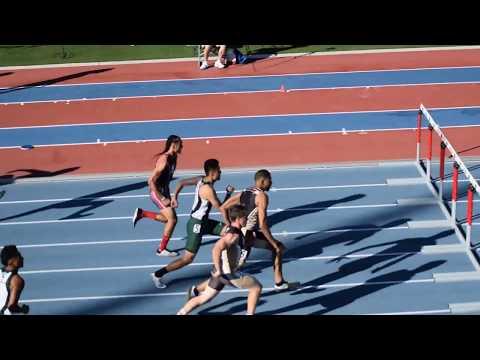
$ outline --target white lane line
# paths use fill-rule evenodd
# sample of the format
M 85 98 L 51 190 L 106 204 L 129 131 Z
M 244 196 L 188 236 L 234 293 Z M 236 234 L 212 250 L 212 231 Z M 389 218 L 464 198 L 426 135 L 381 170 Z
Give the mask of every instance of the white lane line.
M 348 209 L 371 208 L 394 207 L 400 206 L 396 203 L 390 204 L 382 204 L 360 205 L 341 206 L 323 207 L 302 208 L 292 209 L 276 209 L 268 210 L 268 213 L 287 212 L 317 211 L 326 210 L 341 210 Z M 58 223 L 76 222 L 97 221 L 124 220 L 128 219 L 132 221 L 132 216 L 119 216 L 117 217 L 87 218 L 76 219 L 54 220 L 41 220 L 35 221 L 13 222 L 4 222 L 0 223 L 0 226 L 20 225 L 33 224 Z M 177 217 L 186 217 L 190 216 L 190 213 L 185 213 L 181 214 L 177 214 Z M 218 212 L 214 212 L 210 215 L 222 215 Z
M 39 274 L 61 273 L 82 272 L 106 271 L 127 270 L 133 270 L 157 268 L 165 265 L 158 264 L 144 265 L 121 266 L 99 267 L 77 268 L 51 269 L 45 270 L 35 270 L 21 271 L 22 275 Z M 353 259 L 372 257 L 380 257 L 399 256 L 411 254 L 416 254 L 426 256 L 430 256 L 419 252 L 393 252 L 381 254 L 375 253 L 355 254 L 343 256 L 336 255 L 304 257 L 300 258 L 296 257 L 282 259 L 285 261 L 301 261 L 332 260 L 341 257 Z M 248 260 L 247 264 L 266 263 L 271 263 L 271 259 L 264 259 L 260 260 Z M 213 265 L 213 262 L 195 262 L 186 266 L 209 266 Z
M 367 313 L 361 315 L 413 315 L 418 315 L 439 314 L 451 314 L 451 310 L 449 309 L 439 309 L 435 310 L 429 310 L 409 311 L 398 312 L 380 313 Z
M 334 112 L 301 113 L 276 114 L 258 115 L 225 116 L 211 117 L 188 118 L 168 119 L 137 120 L 129 121 L 116 121 L 106 122 L 61 124 L 43 125 L 28 126 L 6 127 L 0 128 L 0 130 L 21 129 L 54 128 L 61 127 L 84 126 L 111 125 L 135 124 L 150 123 L 175 122 L 206 120 L 219 120 L 242 119 L 268 118 L 275 117 L 315 116 L 336 115 L 362 114 L 400 112 L 405 112 L 418 111 L 418 108 L 409 108 L 407 109 L 375 110 L 342 111 Z M 430 108 L 431 111 L 446 110 L 476 109 L 480 108 L 480 104 L 476 106 L 463 106 Z
M 21 301 L 27 303 L 57 302 L 66 301 L 102 300 L 113 299 L 131 298 L 154 297 L 179 296 L 185 296 L 185 291 L 180 292 L 172 292 L 141 294 L 115 295 L 101 296 L 66 297 L 62 298 L 27 299 Z M 428 283 L 433 282 L 433 279 L 420 279 L 416 280 L 397 281 L 381 282 L 374 282 L 368 283 L 362 282 L 350 283 L 328 284 L 316 286 L 311 286 L 301 287 L 295 290 L 300 290 L 314 288 L 318 289 L 327 288 L 338 288 L 345 287 L 366 286 L 374 285 L 405 284 Z M 223 289 L 221 294 L 245 292 L 248 292 L 248 289 Z M 263 291 L 274 291 L 274 288 L 263 288 Z
M 339 130 L 323 131 L 298 132 L 276 133 L 267 133 L 240 135 L 203 136 L 199 137 L 182 137 L 183 140 L 201 140 L 224 139 L 247 138 L 267 137 L 278 136 L 312 135 L 333 134 L 340 134 L 343 132 L 339 127 Z M 98 146 L 112 144 L 139 143 L 164 142 L 165 138 L 158 138 L 156 139 L 144 139 L 122 140 L 109 141 L 93 142 L 66 143 L 50 144 L 32 144 L 37 148 L 72 146 L 89 145 L 96 145 Z M 415 130 L 417 128 L 409 127 L 407 128 L 392 128 L 378 129 L 356 130 L 349 130 L 349 134 L 360 134 L 364 135 L 373 132 L 373 133 L 380 132 L 390 132 L 411 130 Z M 442 126 L 442 129 L 467 128 L 480 127 L 480 124 L 469 124 L 467 125 L 462 125 Z M 18 149 L 21 145 L 16 145 L 14 146 L 0 146 L 0 149 Z
M 281 77 L 294 77 L 305 76 L 326 75 L 349 74 L 366 73 L 389 72 L 416 72 L 428 70 L 444 70 L 467 69 L 475 69 L 480 68 L 480 66 L 470 65 L 472 66 L 431 67 L 409 68 L 387 69 L 359 70 L 341 71 L 297 73 L 276 74 L 256 75 L 243 75 L 216 77 L 167 79 L 139 80 L 100 82 L 79 83 L 69 84 L 62 84 L 40 85 L 35 87 L 47 88 L 54 87 L 69 87 L 80 86 L 99 85 L 122 84 L 148 83 L 157 82 L 178 82 L 191 81 L 214 80 L 245 79 Z M 0 87 L 0 90 L 20 89 L 29 88 L 31 87 L 14 87 Z
M 32 248 L 55 247 L 71 246 L 98 245 L 126 244 L 133 243 L 159 242 L 159 238 L 153 238 L 149 239 L 138 239 L 116 240 L 95 241 L 79 242 L 73 242 L 37 244 L 31 244 L 17 245 L 18 248 Z M 309 231 L 289 232 L 291 231 L 272 232 L 273 236 L 281 237 L 300 235 L 304 235 L 324 233 L 326 234 L 333 233 L 358 232 L 392 230 L 410 230 L 409 226 L 398 226 L 394 227 L 383 227 L 355 228 L 337 229 L 329 230 Z M 181 241 L 185 240 L 185 237 L 172 237 L 169 241 Z M 213 239 L 218 239 L 218 236 L 207 235 L 202 238 L 206 240 Z M 4 247 L 1 245 L 0 249 Z
M 58 202 L 91 200 L 101 200 L 118 199 L 141 198 L 149 198 L 149 195 L 141 194 L 143 195 L 120 195 L 116 196 L 96 197 L 89 197 L 67 198 L 47 199 L 29 200 L 7 201 L 0 201 L 0 205 L 15 204 L 39 203 L 46 202 Z M 387 186 L 387 183 L 374 183 L 372 184 L 361 184 L 343 185 L 321 186 L 296 187 L 282 188 L 272 188 L 269 190 L 273 192 L 280 191 L 312 190 L 328 189 L 349 188 L 377 187 L 382 186 Z M 196 194 L 193 192 L 188 192 L 184 193 L 180 193 L 180 196 L 192 196 Z M 216 191 L 217 194 L 222 194 L 226 193 L 226 191 Z M 173 196 L 173 192 L 171 195 Z
M 266 93 L 275 93 L 280 91 L 277 89 L 273 89 L 271 90 L 252 90 L 213 92 L 191 93 L 163 94 L 152 95 L 132 96 L 99 97 L 97 98 L 79 98 L 40 100 L 26 101 L 6 102 L 0 103 L 0 105 L 34 104 L 39 103 L 63 103 L 87 101 L 115 100 L 128 99 L 154 98 L 165 97 L 182 97 L 201 96 L 216 95 L 243 94 Z M 334 90 L 349 89 L 382 88 L 399 87 L 432 86 L 451 85 L 474 84 L 479 84 L 480 81 L 460 81 L 456 82 L 442 82 L 420 83 L 395 84 L 375 85 L 338 86 L 294 89 L 296 88 L 287 89 L 289 92 L 300 91 Z

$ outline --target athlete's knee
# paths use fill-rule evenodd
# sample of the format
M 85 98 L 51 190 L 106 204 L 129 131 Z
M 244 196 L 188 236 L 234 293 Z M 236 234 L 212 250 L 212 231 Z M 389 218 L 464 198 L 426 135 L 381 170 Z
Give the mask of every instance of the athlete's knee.
M 167 218 L 168 222 L 172 224 L 173 225 L 175 225 L 177 222 L 177 218 L 176 214 L 172 212 L 172 213 L 167 216 Z
M 194 259 L 196 254 L 186 251 L 183 256 L 182 259 L 183 263 L 187 265 L 193 262 Z
M 205 290 L 197 297 L 201 303 L 202 304 L 208 303 L 210 301 L 217 295 L 219 291 L 214 289 L 209 286 L 207 286 Z
M 281 254 L 280 255 L 284 253 L 285 249 L 285 247 L 283 243 L 277 240 L 276 243 L 278 247 L 278 249 L 277 253 Z
M 259 282 L 252 287 L 250 288 L 250 292 L 254 295 L 258 297 L 261 293 L 262 291 L 262 286 Z

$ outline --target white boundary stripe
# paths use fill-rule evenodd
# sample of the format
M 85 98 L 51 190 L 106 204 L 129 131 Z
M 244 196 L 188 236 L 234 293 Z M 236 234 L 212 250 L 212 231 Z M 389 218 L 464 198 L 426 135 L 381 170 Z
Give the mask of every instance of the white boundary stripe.
M 299 164 L 297 168 L 294 164 L 271 166 L 270 169 L 271 172 L 290 172 L 327 171 L 342 169 L 373 168 L 389 166 L 397 167 L 398 166 L 415 166 L 415 161 L 411 160 L 399 161 L 392 160 L 383 162 L 379 161 L 371 162 L 354 162 L 330 163 Z M 16 180 L 14 186 L 35 184 L 48 185 L 52 183 L 65 182 L 114 181 L 129 179 L 146 179 L 150 176 L 150 172 L 137 172 L 135 173 L 90 174 L 66 175 L 59 175 L 52 178 L 45 177 L 41 178 L 20 179 Z M 255 167 L 240 168 L 237 167 L 233 168 L 223 168 L 223 174 L 236 174 L 255 173 L 258 169 Z M 176 170 L 176 174 L 181 177 L 185 176 L 202 176 L 201 171 L 196 171 L 192 169 Z M 2 184 L 8 186 L 13 184 Z
M 237 135 L 212 136 L 196 137 L 182 137 L 183 140 L 194 140 L 217 139 L 251 138 L 263 137 L 280 136 L 312 135 L 333 134 L 342 133 L 342 130 L 334 130 L 330 131 L 298 132 L 281 133 L 259 134 Z M 100 146 L 103 144 L 114 144 L 137 143 L 158 142 L 166 140 L 164 138 L 158 139 L 134 140 L 108 141 L 96 142 L 72 143 L 56 144 L 34 145 L 35 148 L 59 147 L 68 146 L 95 145 Z M 416 130 L 416 128 L 389 128 L 385 129 L 368 129 L 367 131 L 363 130 L 349 130 L 348 132 L 352 134 L 360 134 L 364 135 L 373 132 L 405 131 L 408 130 Z M 455 128 L 465 128 L 480 127 L 480 124 L 469 124 L 465 125 L 443 126 L 444 129 Z M 0 146 L 0 149 L 20 149 L 19 145 L 14 146 Z
M 142 194 L 140 195 L 121 195 L 117 196 L 95 197 L 88 197 L 66 198 L 48 199 L 28 200 L 6 201 L 0 201 L 0 205 L 35 203 L 50 202 L 65 202 L 69 201 L 100 200 L 120 199 L 141 198 L 148 198 L 151 196 L 147 194 Z M 271 188 L 270 192 L 283 191 L 310 190 L 332 189 L 347 188 L 354 188 L 373 187 L 388 186 L 384 183 L 373 183 L 371 184 L 361 184 L 343 185 L 321 186 L 294 187 L 284 188 Z M 185 193 L 180 193 L 179 196 L 192 196 L 196 194 L 193 192 L 189 192 Z M 216 191 L 217 194 L 222 194 L 226 193 L 226 191 Z
M 117 217 L 87 218 L 74 219 L 56 220 L 39 220 L 35 221 L 13 222 L 0 222 L 0 226 L 22 225 L 35 224 L 58 223 L 78 222 L 99 221 L 122 220 L 132 220 L 132 216 L 119 216 Z M 385 204 L 358 205 L 344 206 L 320 207 L 305 208 L 287 209 L 274 209 L 266 211 L 269 213 L 285 212 L 308 211 L 335 210 L 337 210 L 367 208 L 398 207 L 399 205 L 396 203 L 389 203 Z M 181 214 L 177 214 L 177 217 L 186 217 L 190 216 L 190 213 L 185 213 Z M 222 215 L 218 212 L 211 212 L 210 215 Z
M 133 270 L 158 268 L 166 264 L 158 264 L 143 265 L 121 266 L 94 267 L 82 268 L 67 268 L 59 269 L 35 270 L 21 271 L 22 275 L 48 274 L 55 273 L 87 272 L 102 271 Z M 348 255 L 344 256 L 345 258 L 354 259 L 372 257 L 381 257 L 398 256 L 410 254 L 417 254 L 421 256 L 433 256 L 430 254 L 426 255 L 419 252 L 394 252 L 382 254 L 371 253 Z M 338 255 L 332 255 L 328 256 L 317 256 L 298 258 L 299 257 L 285 258 L 282 261 L 301 261 L 332 260 L 341 257 Z M 186 265 L 195 267 L 202 266 L 209 266 L 213 265 L 213 262 L 196 262 Z M 248 260 L 247 264 L 270 263 L 271 259 L 262 259 L 260 260 Z M 434 282 L 433 276 L 429 281 Z
M 126 84 L 144 83 L 161 82 L 174 82 L 219 80 L 240 79 L 265 78 L 278 77 L 293 77 L 302 76 L 331 75 L 352 74 L 365 73 L 394 72 L 410 72 L 419 71 L 442 70 L 471 69 L 476 69 L 480 68 L 479 64 L 470 66 L 431 67 L 409 68 L 385 69 L 359 70 L 341 71 L 312 72 L 302 73 L 269 74 L 263 75 L 242 75 L 218 77 L 185 78 L 173 79 L 132 80 L 126 81 L 96 82 L 83 83 L 63 84 L 41 85 L 35 87 L 47 88 L 56 87 L 71 87 L 80 86 Z M 17 87 L 0 87 L 1 90 L 32 88 L 29 86 Z
M 274 58 L 306 56 L 310 57 L 340 55 L 389 53 L 410 52 L 425 52 L 448 51 L 459 51 L 480 49 L 480 46 L 446 46 L 442 47 L 410 47 L 404 48 L 382 49 L 354 50 L 325 51 L 301 53 L 291 53 L 269 54 L 262 55 L 270 58 Z M 37 65 L 9 66 L 0 67 L 0 70 L 20 70 L 54 68 L 93 66 L 126 65 L 158 63 L 181 62 L 198 62 L 198 57 L 184 57 L 182 58 L 159 59 L 139 60 L 111 61 L 99 62 L 68 63 Z M 252 57 L 256 55 L 248 55 Z
M 56 298 L 30 299 L 22 300 L 23 303 L 33 303 L 50 302 L 71 301 L 100 300 L 131 298 L 154 297 L 177 296 L 185 296 L 185 292 L 166 292 L 162 293 L 138 294 L 117 295 L 97 296 L 74 297 Z M 419 280 L 395 281 L 386 282 L 356 283 L 350 283 L 328 284 L 316 286 L 311 286 L 301 287 L 295 290 L 300 290 L 312 288 L 318 288 L 316 289 L 327 288 L 354 287 L 357 286 L 383 285 L 392 284 L 407 284 L 426 283 L 433 282 L 429 279 L 417 279 Z M 247 292 L 249 289 L 226 289 L 222 290 L 221 294 Z M 273 288 L 263 288 L 264 291 L 271 291 L 276 290 Z
M 43 125 L 8 127 L 2 127 L 0 130 L 35 129 L 64 127 L 87 126 L 132 124 L 133 125 L 145 123 L 181 122 L 187 121 L 212 120 L 246 119 L 279 117 L 314 116 L 361 114 L 400 112 L 413 112 L 419 110 L 416 108 L 408 108 L 406 109 L 396 109 L 347 111 L 329 112 L 305 113 L 297 113 L 257 115 L 224 116 L 189 118 L 167 119 L 138 120 L 126 121 L 96 122 L 94 123 L 78 123 Z M 479 109 L 480 109 L 480 104 L 475 106 L 465 106 L 441 107 L 431 108 L 432 111 L 445 110 Z
M 382 315 L 418 315 L 439 314 L 443 314 L 441 313 L 447 314 L 451 314 L 451 310 L 449 309 L 439 309 L 435 310 L 429 310 L 409 311 L 397 312 L 377 313 L 366 313 L 361 315 L 371 315 L 375 316 Z
M 62 99 L 39 100 L 27 101 L 6 102 L 0 103 L 0 105 L 33 104 L 40 103 L 65 102 L 94 101 L 116 99 L 114 100 L 127 99 L 156 98 L 161 97 L 178 97 L 197 96 L 212 95 L 245 94 L 256 93 L 279 92 L 278 88 L 270 90 L 254 90 L 232 91 L 207 92 L 197 93 L 160 94 L 154 95 L 130 96 L 103 97 L 101 98 L 84 98 Z M 335 90 L 348 89 L 367 88 L 402 87 L 422 86 L 443 85 L 479 84 L 480 81 L 460 81 L 458 82 L 442 82 L 420 83 L 393 84 L 377 85 L 336 86 L 326 87 L 307 88 L 297 89 L 293 88 L 288 90 L 288 92 L 299 91 Z
M 83 242 L 52 243 L 44 244 L 31 244 L 17 245 L 18 248 L 33 248 L 54 247 L 73 246 L 96 245 L 126 244 L 131 243 L 159 242 L 159 238 L 153 238 L 151 239 L 140 239 L 118 240 L 93 241 Z M 329 234 L 330 233 L 358 232 L 392 230 L 410 230 L 409 226 L 397 226 L 395 227 L 357 228 L 338 229 L 336 230 L 310 231 L 305 231 L 293 232 L 285 231 L 272 233 L 273 236 L 280 236 L 285 237 L 289 236 L 314 234 L 323 233 Z M 169 240 L 172 241 L 181 241 L 186 239 L 183 237 L 174 237 Z M 203 237 L 205 240 L 218 238 L 218 236 L 207 235 Z M 0 249 L 4 247 L 1 245 Z

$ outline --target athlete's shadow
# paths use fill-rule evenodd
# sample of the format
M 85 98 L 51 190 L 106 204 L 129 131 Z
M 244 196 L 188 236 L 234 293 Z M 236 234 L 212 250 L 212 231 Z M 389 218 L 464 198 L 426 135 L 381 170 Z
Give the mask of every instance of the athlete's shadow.
M 270 227 L 276 225 L 281 222 L 294 218 L 313 213 L 319 212 L 338 204 L 343 203 L 354 201 L 365 197 L 365 194 L 356 194 L 335 200 L 319 201 L 312 203 L 289 208 L 285 209 L 282 211 L 268 216 L 267 221 Z
M 5 221 L 14 219 L 44 211 L 55 209 L 63 209 L 84 207 L 83 208 L 70 215 L 63 217 L 59 220 L 75 219 L 89 216 L 93 214 L 91 211 L 114 201 L 112 200 L 98 200 L 98 198 L 110 196 L 130 191 L 137 190 L 147 187 L 147 181 L 141 181 L 133 184 L 125 185 L 110 189 L 86 195 L 69 200 L 56 203 L 20 213 L 18 214 L 6 217 L 0 219 L 0 221 Z
M 381 290 L 411 280 L 417 274 L 429 271 L 446 263 L 446 260 L 437 260 L 422 265 L 410 270 L 405 269 L 392 272 L 368 279 L 364 284 L 352 287 L 309 299 L 298 303 L 286 306 L 269 311 L 262 312 L 261 315 L 269 315 L 285 313 L 303 308 L 314 306 L 321 306 L 321 309 L 311 313 L 311 315 L 319 315 L 328 313 L 350 304 L 359 299 Z M 318 291 L 326 290 L 322 289 Z
M 69 315 L 89 315 L 132 314 L 127 310 L 130 308 L 141 308 L 143 303 L 147 303 L 152 301 L 152 296 L 129 297 L 112 299 L 107 299 L 83 305 L 76 306 L 73 311 L 69 311 Z M 126 295 L 143 295 L 157 294 L 160 296 L 153 296 L 155 302 L 158 307 L 158 311 L 162 311 L 162 302 L 172 302 L 172 296 L 166 295 L 162 297 L 162 293 L 182 292 L 186 290 L 191 283 L 205 280 L 208 276 L 208 272 L 206 271 L 200 274 L 186 277 L 182 279 L 178 279 L 177 283 L 181 283 L 174 286 L 170 283 L 168 288 L 161 290 L 156 289 L 151 281 L 147 281 L 144 285 L 133 288 L 121 294 Z M 171 315 L 175 314 L 185 302 L 185 296 L 173 296 L 173 298 L 179 299 L 176 310 Z M 145 278 L 149 277 L 146 272 Z M 122 311 L 123 307 L 127 311 Z
M 0 94 L 3 94 L 15 91 L 36 87 L 52 85 L 57 83 L 86 76 L 92 74 L 96 74 L 106 72 L 114 69 L 112 68 L 105 68 L 103 69 L 98 69 L 85 71 L 59 77 L 47 80 L 40 81 L 17 86 L 2 90 L 0 90 Z
M 314 213 L 322 211 L 337 204 L 353 201 L 363 198 L 367 195 L 364 194 L 357 194 L 334 200 L 320 201 L 312 203 L 289 208 L 282 210 L 282 211 L 268 216 L 267 221 L 270 227 L 287 220 L 305 215 Z M 214 239 L 206 242 L 202 242 L 202 246 L 214 243 L 219 239 Z M 183 248 L 174 249 L 175 251 L 179 251 L 184 250 L 184 246 Z
M 77 170 L 81 167 L 77 166 L 54 171 L 51 171 L 35 169 L 18 169 L 10 171 L 6 174 L 12 174 L 18 172 L 23 172 L 27 173 L 27 174 L 19 176 L 14 176 L 14 180 L 29 178 L 48 177 L 52 177 L 69 173 Z
M 237 313 L 245 313 L 247 309 L 247 302 L 248 296 L 239 296 L 234 298 L 233 298 L 216 305 L 211 306 L 198 312 L 198 315 L 229 315 Z M 212 310 L 228 305 L 233 304 L 237 304 L 235 303 L 240 302 L 240 304 L 235 305 L 228 309 L 223 311 L 212 312 Z M 263 295 L 260 296 L 262 297 L 258 300 L 257 307 L 266 303 L 267 301 L 262 299 Z

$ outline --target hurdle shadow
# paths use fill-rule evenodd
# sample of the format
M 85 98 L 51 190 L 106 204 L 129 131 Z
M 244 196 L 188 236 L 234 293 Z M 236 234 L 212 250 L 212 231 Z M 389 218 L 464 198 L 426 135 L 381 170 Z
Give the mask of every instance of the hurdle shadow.
M 260 315 L 266 315 L 279 314 L 304 308 L 314 306 L 320 306 L 323 308 L 309 314 L 312 315 L 319 315 L 326 314 L 340 308 L 348 305 L 363 297 L 367 296 L 384 289 L 393 286 L 403 283 L 412 279 L 418 274 L 432 270 L 447 262 L 445 260 L 439 260 L 426 263 L 410 270 L 406 269 L 399 270 L 368 279 L 364 284 L 337 291 L 327 294 L 305 300 L 295 304 L 289 305 L 269 311 L 262 312 Z M 320 292 L 326 289 L 319 289 Z
M 337 271 L 322 276 L 305 283 L 301 286 L 310 288 L 295 291 L 292 295 L 308 293 L 314 293 L 317 291 L 316 287 L 330 283 L 349 276 L 355 273 L 364 271 L 370 269 L 372 274 L 390 267 L 415 255 L 420 252 L 423 246 L 428 246 L 437 245 L 437 240 L 454 234 L 454 230 L 447 230 L 428 237 L 421 237 L 409 238 L 367 246 L 354 250 L 339 256 L 335 259 L 329 261 L 328 263 L 339 262 L 347 258 L 347 256 L 364 251 L 377 248 L 391 245 L 392 246 L 378 252 L 372 256 L 365 257 L 354 260 L 340 266 Z
M 0 77 L 5 76 L 11 75 L 14 73 L 12 72 L 3 72 L 5 73 L 0 73 Z
M 18 214 L 2 218 L 0 218 L 0 221 L 6 221 L 41 212 L 54 209 L 63 209 L 84 207 L 83 208 L 67 216 L 58 220 L 64 220 L 81 218 L 89 216 L 93 214 L 91 211 L 110 203 L 114 200 L 97 200 L 98 198 L 116 195 L 130 191 L 142 189 L 148 186 L 147 181 L 143 181 L 135 183 L 121 186 L 102 191 L 89 194 L 69 200 L 56 203 L 20 213 Z
M 366 239 L 383 230 L 383 228 L 401 226 L 411 220 L 410 218 L 401 218 L 381 225 L 369 224 L 363 225 L 364 229 L 363 231 L 361 227 L 354 230 L 346 231 L 330 236 L 326 233 L 322 231 L 317 233 L 295 237 L 294 240 L 309 239 L 306 243 L 299 244 L 287 249 L 284 254 L 284 259 L 282 263 L 286 264 L 293 261 L 297 258 L 317 256 L 321 255 L 326 247 L 331 247 L 337 245 L 343 244 L 346 246 L 354 245 Z M 271 262 L 266 262 L 248 265 L 248 269 L 247 272 L 254 274 L 260 273 L 264 269 L 272 266 Z
M 412 220 L 406 217 L 384 223 L 381 225 L 372 221 L 384 221 L 392 216 L 392 212 L 397 216 L 406 216 L 415 211 L 413 207 L 407 207 L 407 206 L 388 211 L 380 210 L 374 212 L 363 218 L 364 225 L 360 227 L 356 226 L 356 231 L 350 231 L 342 232 L 336 235 L 330 236 L 323 231 L 312 234 L 303 235 L 294 238 L 295 240 L 304 239 L 308 239 L 309 241 L 300 245 L 295 245 L 284 253 L 284 257 L 283 264 L 293 261 L 298 257 L 315 256 L 319 255 L 323 253 L 324 248 L 331 246 L 342 244 L 345 246 L 351 246 L 364 240 L 383 230 L 382 228 L 401 226 Z M 251 264 L 247 263 L 244 269 L 246 272 L 253 275 L 259 273 L 263 270 L 272 266 L 272 263 L 266 261 L 262 263 Z M 249 256 L 253 260 L 265 260 L 270 253 L 265 251 L 259 256 L 255 257 Z M 278 294 L 275 290 L 269 293 L 262 294 L 262 298 L 268 297 Z M 344 227 L 333 228 L 326 230 L 341 230 L 353 227 L 348 225 Z M 206 313 L 212 309 L 210 307 L 204 310 Z M 216 308 L 224 305 L 222 303 L 214 308 Z M 394 248 L 398 245 L 394 243 Z M 443 234 L 444 237 L 449 234 Z M 416 247 L 418 250 L 418 242 Z M 365 227 L 365 230 L 360 230 Z M 294 259 L 288 259 L 289 257 Z M 403 260 L 401 259 L 395 262 Z
M 480 164 L 478 165 L 473 165 L 467 168 L 470 172 L 474 171 L 478 169 L 480 169 Z M 445 179 L 453 178 L 453 172 L 451 173 L 445 174 Z M 440 177 L 437 177 L 432 180 L 434 181 L 439 181 L 440 179 Z M 469 149 L 468 150 L 468 151 L 476 148 L 480 147 L 480 146 L 477 146 L 477 147 Z M 461 171 L 460 169 L 459 174 Z M 465 151 L 467 151 L 466 149 Z
M 342 243 L 346 246 L 350 246 L 370 237 L 378 232 L 382 231 L 382 227 L 392 227 L 401 225 L 411 220 L 408 218 L 403 218 L 379 226 L 372 224 L 363 226 L 373 229 L 362 231 L 351 231 L 343 232 L 337 235 L 326 237 L 322 231 L 312 236 L 313 241 L 292 248 L 286 251 L 282 263 L 285 264 L 295 260 L 287 258 L 292 258 L 308 256 L 316 256 L 321 254 L 326 247 L 337 245 Z M 272 263 L 266 261 L 262 263 L 247 264 L 244 269 L 249 274 L 254 275 L 260 273 L 266 268 L 272 267 Z M 216 308 L 223 306 L 223 303 L 212 307 L 207 308 L 201 312 L 206 314 Z M 270 292 L 262 294 L 262 298 L 278 294 L 275 290 Z M 239 302 L 243 298 L 238 298 Z M 263 259 L 267 258 L 263 255 Z
M 113 70 L 115 68 L 106 68 L 102 69 L 98 69 L 85 71 L 71 74 L 59 77 L 41 81 L 20 85 L 6 89 L 0 90 L 0 94 L 3 94 L 21 90 L 30 88 L 35 87 L 46 86 L 51 85 L 62 82 L 87 76 L 93 74 L 97 74 Z

